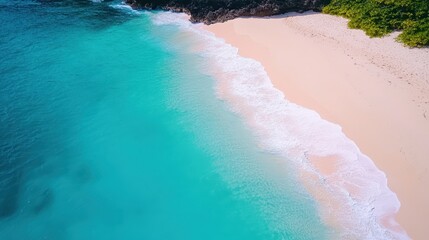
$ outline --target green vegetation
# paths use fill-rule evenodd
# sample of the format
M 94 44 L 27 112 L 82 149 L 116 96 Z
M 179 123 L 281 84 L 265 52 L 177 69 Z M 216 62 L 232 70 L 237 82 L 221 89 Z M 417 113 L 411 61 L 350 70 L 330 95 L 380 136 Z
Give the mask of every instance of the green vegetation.
M 418 47 L 429 46 L 429 0 L 332 0 L 328 5 L 323 8 L 324 13 L 339 15 L 350 19 L 349 27 L 364 30 L 370 37 L 381 37 L 395 30 L 399 30 L 404 31 L 398 36 L 398 40 L 411 47 Z

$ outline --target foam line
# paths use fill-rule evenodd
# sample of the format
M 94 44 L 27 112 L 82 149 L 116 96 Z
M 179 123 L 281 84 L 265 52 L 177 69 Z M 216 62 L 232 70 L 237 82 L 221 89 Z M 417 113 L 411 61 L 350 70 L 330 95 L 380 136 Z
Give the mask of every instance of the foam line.
M 288 101 L 282 93 L 273 86 L 263 66 L 257 61 L 239 56 L 237 49 L 202 28 L 197 24 L 191 24 L 186 15 L 173 13 L 148 13 L 156 25 L 177 25 L 181 30 L 194 34 L 200 47 L 197 53 L 207 58 L 212 66 L 208 71 L 216 78 L 217 97 L 228 102 L 232 110 L 241 116 L 257 137 L 261 148 L 265 151 L 281 155 L 294 166 L 300 174 L 303 183 L 309 191 L 320 203 L 320 211 L 321 217 L 338 230 L 339 239 L 410 239 L 394 218 L 400 207 L 400 203 L 395 193 L 388 188 L 385 174 L 376 167 L 372 160 L 362 153 L 353 141 L 346 137 L 340 126 L 322 119 L 318 113 L 300 106 Z M 334 170 L 324 171 L 318 164 L 333 166 Z

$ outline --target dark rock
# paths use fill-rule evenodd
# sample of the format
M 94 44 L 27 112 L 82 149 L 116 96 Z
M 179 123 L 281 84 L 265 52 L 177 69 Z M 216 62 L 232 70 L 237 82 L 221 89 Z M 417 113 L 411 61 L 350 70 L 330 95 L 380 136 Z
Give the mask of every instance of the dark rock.
M 241 16 L 248 17 L 254 16 L 259 17 L 276 15 L 286 13 L 286 12 L 297 11 L 301 12 L 309 10 L 319 11 L 331 0 L 126 0 L 126 3 L 135 8 L 154 10 L 166 10 L 176 12 L 184 12 L 190 15 L 192 22 L 203 22 L 207 24 L 210 24 L 218 22 L 224 22 Z

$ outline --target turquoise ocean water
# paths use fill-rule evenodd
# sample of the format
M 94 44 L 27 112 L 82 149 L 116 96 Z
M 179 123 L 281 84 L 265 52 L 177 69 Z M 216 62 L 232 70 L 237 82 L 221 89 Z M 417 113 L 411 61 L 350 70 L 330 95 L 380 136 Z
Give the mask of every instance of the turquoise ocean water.
M 231 239 L 328 239 L 331 231 L 320 219 L 316 203 L 299 183 L 296 175 L 283 159 L 259 150 L 255 139 L 239 117 L 230 111 L 226 103 L 216 98 L 213 78 L 197 70 L 204 58 L 187 50 L 193 44 L 185 40 L 172 42 L 171 37 L 181 32 L 178 27 L 154 25 L 147 14 L 133 14 L 111 7 L 115 2 L 94 3 L 89 1 L 1 1 L 0 8 L 0 240 L 12 240 L 143 239 L 224 240 Z

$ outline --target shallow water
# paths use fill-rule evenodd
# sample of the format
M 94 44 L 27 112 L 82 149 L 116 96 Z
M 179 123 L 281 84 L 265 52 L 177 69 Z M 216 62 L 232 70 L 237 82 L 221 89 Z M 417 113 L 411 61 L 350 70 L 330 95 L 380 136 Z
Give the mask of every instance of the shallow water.
M 216 97 L 213 78 L 198 69 L 204 58 L 190 50 L 192 43 L 186 38 L 180 38 L 181 31 L 178 27 L 154 25 L 149 14 L 134 14 L 115 7 L 115 2 L 94 3 L 89 1 L 0 1 L 0 53 L 0 226 L 0 240 L 42 239 L 311 239 L 327 239 L 333 231 L 320 220 L 316 203 L 297 180 L 297 176 L 284 159 L 260 150 L 254 137 L 238 116 L 230 111 L 230 107 Z

